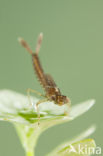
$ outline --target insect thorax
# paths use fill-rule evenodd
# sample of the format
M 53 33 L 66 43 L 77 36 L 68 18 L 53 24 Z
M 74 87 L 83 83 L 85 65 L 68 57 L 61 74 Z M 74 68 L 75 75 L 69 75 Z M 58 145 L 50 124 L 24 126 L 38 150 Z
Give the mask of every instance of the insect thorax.
M 59 88 L 55 87 L 55 88 L 48 87 L 46 96 L 47 96 L 50 101 L 54 101 L 54 103 L 58 105 L 62 105 L 68 103 L 68 98 L 66 96 L 62 95 L 61 94 Z

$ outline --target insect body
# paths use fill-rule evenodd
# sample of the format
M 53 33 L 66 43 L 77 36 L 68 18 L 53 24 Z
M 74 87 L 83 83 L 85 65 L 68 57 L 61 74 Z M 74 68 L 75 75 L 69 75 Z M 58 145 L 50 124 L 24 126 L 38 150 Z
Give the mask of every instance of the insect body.
M 44 89 L 45 91 L 45 96 L 44 94 L 45 99 L 44 100 L 40 100 L 37 104 L 37 106 L 41 103 L 47 101 L 52 101 L 56 104 L 61 106 L 65 104 L 70 104 L 70 99 L 68 97 L 61 94 L 60 89 L 59 89 L 51 76 L 52 75 L 47 74 L 44 72 L 42 67 L 38 56 L 38 52 L 39 52 L 42 40 L 43 34 L 42 36 L 42 32 L 39 36 L 36 49 L 34 54 L 26 42 L 25 40 L 24 42 L 24 40 L 20 38 L 19 40 L 23 47 L 26 48 L 27 51 L 31 54 L 33 63 L 33 66 L 35 70 L 37 76 L 40 82 L 40 83 Z M 34 90 L 29 89 L 29 91 L 33 91 Z M 34 91 L 34 92 L 38 93 L 36 91 Z

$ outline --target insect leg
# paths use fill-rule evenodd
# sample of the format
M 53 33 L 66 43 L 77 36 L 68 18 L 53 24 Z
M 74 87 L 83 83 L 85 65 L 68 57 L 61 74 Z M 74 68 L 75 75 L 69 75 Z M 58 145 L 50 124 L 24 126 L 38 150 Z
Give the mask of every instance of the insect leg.
M 37 91 L 30 88 L 27 89 L 27 94 L 29 101 L 31 107 L 32 105 L 32 104 L 30 96 L 30 92 L 35 93 L 35 94 L 40 96 L 45 97 L 45 95 L 43 95 Z
M 44 102 L 47 102 L 49 100 L 46 98 L 41 100 L 36 103 L 36 107 L 38 115 L 38 125 L 40 125 L 40 113 L 38 107 L 38 105 Z

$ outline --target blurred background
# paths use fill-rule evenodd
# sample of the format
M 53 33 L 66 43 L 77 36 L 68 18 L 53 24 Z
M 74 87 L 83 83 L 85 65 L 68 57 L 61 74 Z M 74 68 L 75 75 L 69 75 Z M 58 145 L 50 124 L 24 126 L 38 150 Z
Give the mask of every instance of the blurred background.
M 20 0 L 22 1 L 12 0 L 7 1 L 3 0 L 0 0 L 0 89 L 10 89 L 21 93 L 26 94 L 26 89 L 31 88 L 39 91 L 43 94 L 43 90 L 39 84 L 37 80 L 33 70 L 31 58 L 24 48 L 23 49 L 16 39 L 19 37 L 23 37 L 31 46 L 34 51 L 37 39 L 40 32 L 44 32 L 44 37 L 42 47 L 40 53 L 40 58 L 43 66 L 46 72 L 51 74 L 54 78 L 62 93 L 70 97 L 73 105 L 78 103 L 92 98 L 96 99 L 96 105 L 90 110 L 87 113 L 70 123 L 67 123 L 53 127 L 44 132 L 40 137 L 37 144 L 36 151 L 36 156 L 44 156 L 56 146 L 63 141 L 68 140 L 73 136 L 77 135 L 87 128 L 92 124 L 97 124 L 97 130 L 91 137 L 95 139 L 97 145 L 102 147 L 103 133 L 103 110 L 103 62 L 103 1 L 91 0 L 81 1 L 83 0 L 74 0 L 70 1 L 54 0 L 50 1 L 46 0 L 45 1 L 29 0 Z M 18 137 L 12 124 L 5 122 L 0 122 L 0 156 L 14 156 L 23 156 L 24 154 L 23 148 L 22 148 Z

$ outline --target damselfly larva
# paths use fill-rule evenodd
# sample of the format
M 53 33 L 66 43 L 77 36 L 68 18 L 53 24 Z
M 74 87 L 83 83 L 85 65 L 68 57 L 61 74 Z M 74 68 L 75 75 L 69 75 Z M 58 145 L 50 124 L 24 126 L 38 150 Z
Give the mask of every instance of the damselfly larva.
M 38 114 L 38 118 L 40 118 L 39 110 L 38 109 L 38 105 L 44 102 L 48 101 L 52 101 L 56 104 L 60 106 L 64 105 L 65 104 L 71 105 L 70 104 L 70 99 L 66 96 L 62 95 L 59 88 L 57 86 L 54 80 L 51 76 L 50 74 L 46 74 L 43 69 L 40 62 L 38 55 L 41 45 L 42 39 L 43 39 L 43 35 L 41 32 L 38 38 L 37 45 L 34 53 L 29 46 L 26 41 L 21 38 L 19 38 L 19 41 L 24 48 L 29 52 L 32 57 L 33 65 L 35 71 L 38 78 L 40 82 L 40 83 L 44 89 L 45 91 L 45 95 L 43 95 L 40 93 L 34 90 L 30 89 L 28 89 L 28 93 L 31 92 L 33 92 L 39 95 L 44 97 L 45 98 L 37 102 L 36 106 Z

